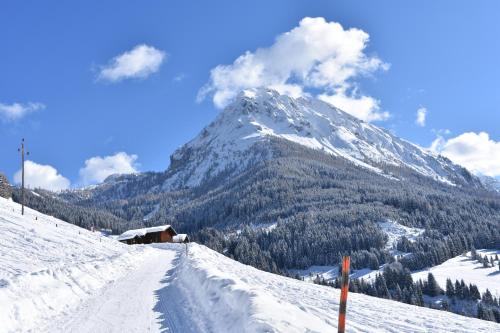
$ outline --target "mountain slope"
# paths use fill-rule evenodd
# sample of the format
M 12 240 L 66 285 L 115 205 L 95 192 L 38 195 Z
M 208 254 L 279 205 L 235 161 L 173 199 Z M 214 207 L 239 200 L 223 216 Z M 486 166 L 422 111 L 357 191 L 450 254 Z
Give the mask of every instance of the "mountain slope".
M 143 332 L 323 332 L 335 330 L 337 321 L 339 290 L 324 287 L 263 272 L 239 263 L 197 244 L 190 244 L 187 255 L 183 245 L 127 246 L 97 235 L 29 209 L 24 217 L 19 215 L 19 205 L 0 198 L 0 252 L 1 283 L 0 288 L 0 332 L 121 332 L 133 330 Z M 347 324 L 349 332 L 493 332 L 498 330 L 498 324 L 357 294 L 349 294 Z
M 465 169 L 453 163 L 444 157 L 436 155 L 394 135 L 388 131 L 360 120 L 326 103 L 316 99 L 302 98 L 295 99 L 268 89 L 255 89 L 244 91 L 218 115 L 216 119 L 202 130 L 199 135 L 172 153 L 170 167 L 164 172 L 157 173 L 151 172 L 129 175 L 113 175 L 101 184 L 90 188 L 63 192 L 62 197 L 71 202 L 78 202 L 125 199 L 142 195 L 173 191 L 185 188 L 192 188 L 209 183 L 213 185 L 222 183 L 252 167 L 273 159 L 280 154 L 272 146 L 273 141 L 282 140 L 335 157 L 341 158 L 374 173 L 382 175 L 388 179 L 395 179 L 392 169 L 407 169 L 412 172 L 446 184 L 482 188 L 482 183 Z
M 258 89 L 244 92 L 195 138 L 174 153 L 170 167 L 164 172 L 153 172 L 109 177 L 104 183 L 90 188 L 57 194 L 42 193 L 42 197 L 55 196 L 54 206 L 85 208 L 107 213 L 115 217 L 114 225 L 123 221 L 124 226 L 141 225 L 150 226 L 169 223 L 182 232 L 189 232 L 206 244 L 243 262 L 275 272 L 318 265 L 335 265 L 341 253 L 350 252 L 353 256 L 353 265 L 363 269 L 375 255 L 380 264 L 392 260 L 386 250 L 385 237 L 378 223 L 389 219 L 405 226 L 426 230 L 414 243 L 403 243 L 400 250 L 415 254 L 405 259 L 407 268 L 414 270 L 441 263 L 474 246 L 478 248 L 500 248 L 500 195 L 486 191 L 477 177 L 442 157 L 434 155 L 373 125 L 361 121 L 323 102 L 311 99 L 293 99 L 270 90 Z M 54 207 L 34 195 L 33 200 L 42 201 L 36 206 L 59 215 L 61 210 Z
M 316 99 L 302 98 L 295 99 L 268 89 L 253 89 L 242 92 L 235 101 L 223 110 L 214 122 L 205 128 L 197 137 L 180 148 L 171 156 L 171 163 L 163 189 L 168 190 L 184 187 L 193 187 L 224 173 L 228 176 L 234 175 L 261 161 L 272 159 L 273 153 L 261 145 L 257 147 L 255 143 L 268 141 L 272 138 L 284 139 L 334 156 L 341 157 L 355 164 L 391 178 L 391 174 L 385 170 L 386 166 L 401 167 L 408 168 L 420 174 L 448 184 L 463 184 L 480 186 L 480 182 L 464 169 L 441 156 L 435 155 L 378 127 L 360 120 L 326 103 Z

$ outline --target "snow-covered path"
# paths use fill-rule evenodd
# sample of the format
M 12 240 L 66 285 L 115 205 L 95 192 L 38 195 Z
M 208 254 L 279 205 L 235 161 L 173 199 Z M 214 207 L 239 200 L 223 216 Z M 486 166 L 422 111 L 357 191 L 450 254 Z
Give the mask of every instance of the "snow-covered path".
M 173 300 L 167 299 L 161 290 L 169 287 L 171 277 L 180 256 L 184 255 L 180 249 L 158 249 L 149 256 L 142 265 L 121 279 L 105 287 L 96 295 L 85 302 L 72 313 L 66 314 L 60 319 L 56 320 L 41 331 L 54 332 L 69 332 L 80 333 L 92 332 L 96 333 L 131 332 L 176 332 L 174 323 L 170 320 L 169 307 L 174 305 Z

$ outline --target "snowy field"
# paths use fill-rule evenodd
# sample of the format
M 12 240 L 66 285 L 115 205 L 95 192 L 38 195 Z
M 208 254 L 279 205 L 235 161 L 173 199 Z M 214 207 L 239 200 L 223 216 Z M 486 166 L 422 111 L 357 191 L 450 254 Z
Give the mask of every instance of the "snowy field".
M 391 220 L 388 220 L 383 222 L 379 223 L 379 227 L 384 231 L 388 238 L 386 245 L 386 249 L 396 251 L 396 246 L 398 241 L 405 237 L 410 241 L 415 241 L 419 236 L 423 234 L 424 229 L 414 228 L 408 227 Z
M 153 246 L 127 246 L 28 209 L 24 217 L 20 216 L 19 205 L 0 199 L 0 316 L 0 332 L 183 332 L 259 332 L 329 332 L 336 331 L 339 296 L 338 290 L 266 273 L 234 261 L 203 246 L 191 243 L 187 252 L 182 244 L 164 244 Z M 499 332 L 499 324 L 460 316 L 447 312 L 428 309 L 359 294 L 349 294 L 346 332 Z
M 500 272 L 498 268 L 498 261 L 495 261 L 495 267 L 483 268 L 483 264 L 471 259 L 469 251 L 466 256 L 461 255 L 448 260 L 440 265 L 421 271 L 412 274 L 413 280 L 426 279 L 429 272 L 431 272 L 435 277 L 440 286 L 444 289 L 446 285 L 446 279 L 450 278 L 454 283 L 456 279 L 463 279 L 465 283 L 469 284 L 470 283 L 476 284 L 480 292 L 483 293 L 488 288 L 494 296 L 500 297 Z M 486 255 L 490 257 L 496 254 L 500 255 L 500 251 L 490 250 L 477 250 L 477 253 L 483 257 Z

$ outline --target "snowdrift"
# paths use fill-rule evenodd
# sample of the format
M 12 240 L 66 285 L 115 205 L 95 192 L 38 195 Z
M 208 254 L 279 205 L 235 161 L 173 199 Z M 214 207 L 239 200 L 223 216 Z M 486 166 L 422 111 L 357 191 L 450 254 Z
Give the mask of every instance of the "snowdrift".
M 340 290 L 317 285 L 260 271 L 252 267 L 241 264 L 198 244 L 190 244 L 188 256 L 180 261 L 173 284 L 186 299 L 183 304 L 187 304 L 198 314 L 198 318 L 212 318 L 199 323 L 200 331 L 213 332 L 336 332 Z M 499 324 L 461 316 L 442 311 L 419 307 L 359 294 L 349 293 L 347 310 L 347 332 L 500 332 Z

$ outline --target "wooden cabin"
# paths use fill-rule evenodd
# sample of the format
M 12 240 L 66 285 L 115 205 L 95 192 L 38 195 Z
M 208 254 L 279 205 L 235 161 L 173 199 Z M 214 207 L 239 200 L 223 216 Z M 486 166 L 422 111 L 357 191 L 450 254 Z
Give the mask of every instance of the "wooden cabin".
M 173 237 L 177 235 L 176 231 L 169 225 L 163 225 L 154 227 L 129 230 L 125 232 L 118 237 L 118 241 L 131 245 L 132 244 L 140 244 L 163 243 L 167 242 L 172 243 L 173 241 Z

